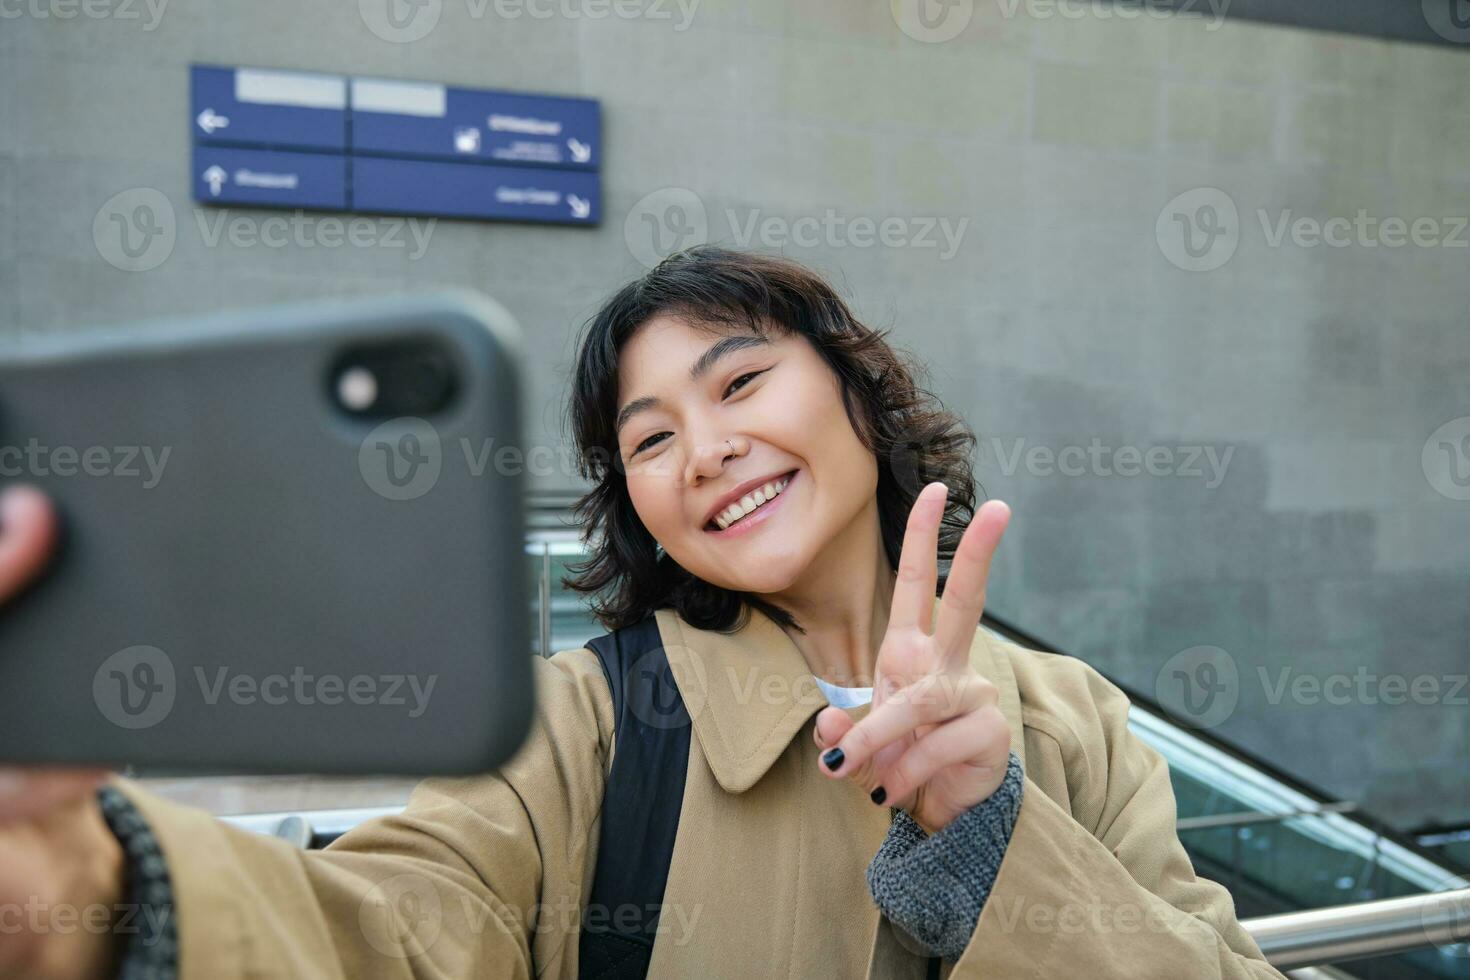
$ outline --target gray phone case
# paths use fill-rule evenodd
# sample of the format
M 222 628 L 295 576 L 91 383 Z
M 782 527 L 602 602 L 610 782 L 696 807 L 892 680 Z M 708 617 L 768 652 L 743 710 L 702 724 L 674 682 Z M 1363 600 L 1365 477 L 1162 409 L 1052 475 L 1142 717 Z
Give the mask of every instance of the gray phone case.
M 36 483 L 58 503 L 63 527 L 59 551 L 41 579 L 0 611 L 0 763 L 92 763 L 184 772 L 469 774 L 494 768 L 512 756 L 528 732 L 534 704 L 521 470 L 501 448 L 523 449 L 519 406 L 520 334 L 509 314 L 486 297 L 469 291 L 281 306 L 30 340 L 0 351 L 0 482 Z M 439 339 L 459 377 L 454 403 L 425 419 L 360 420 L 335 407 L 328 376 L 344 345 L 429 335 Z

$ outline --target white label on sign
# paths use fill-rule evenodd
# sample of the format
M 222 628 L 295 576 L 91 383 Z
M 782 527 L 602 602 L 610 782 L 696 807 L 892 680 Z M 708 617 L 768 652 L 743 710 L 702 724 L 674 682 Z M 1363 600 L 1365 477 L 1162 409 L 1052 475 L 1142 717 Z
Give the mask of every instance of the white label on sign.
M 513 132 L 530 135 L 555 136 L 561 134 L 562 126 L 559 121 L 498 114 L 493 114 L 488 117 L 489 128 L 493 131 Z
M 272 189 L 297 189 L 299 181 L 298 175 L 294 173 L 269 173 L 257 172 L 245 169 L 235 171 L 234 179 L 239 186 Z

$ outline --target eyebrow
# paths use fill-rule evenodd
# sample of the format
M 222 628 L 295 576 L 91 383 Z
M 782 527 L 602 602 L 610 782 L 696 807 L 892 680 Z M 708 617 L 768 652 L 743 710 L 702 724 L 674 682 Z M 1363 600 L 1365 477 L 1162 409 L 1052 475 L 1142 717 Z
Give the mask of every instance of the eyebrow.
M 720 339 L 709 348 L 692 364 L 689 375 L 692 382 L 697 382 L 712 370 L 719 361 L 726 356 L 747 349 L 770 346 L 770 341 L 764 337 L 753 335 L 738 335 Z M 625 423 L 640 412 L 658 407 L 663 403 L 655 396 L 645 396 L 630 402 L 619 411 L 615 430 L 620 432 Z

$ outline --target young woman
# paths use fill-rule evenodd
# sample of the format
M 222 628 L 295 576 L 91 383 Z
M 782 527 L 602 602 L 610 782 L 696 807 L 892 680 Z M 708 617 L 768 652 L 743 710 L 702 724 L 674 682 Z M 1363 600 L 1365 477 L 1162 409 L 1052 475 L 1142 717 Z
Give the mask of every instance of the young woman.
M 134 907 L 141 931 L 0 930 L 0 976 L 101 976 L 151 965 L 159 976 L 550 977 L 647 975 L 661 977 L 1279 977 L 1236 920 L 1228 892 L 1195 874 L 1174 830 L 1175 805 L 1165 761 L 1127 731 L 1127 698 L 1086 664 L 1000 642 L 979 629 L 989 569 L 1010 515 L 998 500 L 975 509 L 967 427 L 925 392 L 882 334 L 865 327 L 820 277 L 791 261 L 704 247 L 674 255 L 612 297 L 590 323 L 580 350 L 569 412 L 590 492 L 577 505 L 592 554 L 568 585 L 589 595 L 602 624 L 618 638 L 653 637 L 683 702 L 682 789 L 669 798 L 665 768 L 631 771 L 619 725 L 657 734 L 661 719 L 614 713 L 613 674 L 591 647 L 536 660 L 539 712 L 525 746 L 496 774 L 422 782 L 402 814 L 361 825 L 324 851 L 303 852 L 158 798 L 132 782 L 99 774 L 0 776 L 0 909 L 39 894 L 54 907 Z M 663 890 L 651 907 L 590 907 L 600 853 L 636 867 L 671 820 L 677 824 Z M 44 559 L 53 525 L 43 499 L 20 490 L 4 498 L 0 593 L 15 590 Z M 639 817 L 604 835 L 605 792 L 615 771 Z

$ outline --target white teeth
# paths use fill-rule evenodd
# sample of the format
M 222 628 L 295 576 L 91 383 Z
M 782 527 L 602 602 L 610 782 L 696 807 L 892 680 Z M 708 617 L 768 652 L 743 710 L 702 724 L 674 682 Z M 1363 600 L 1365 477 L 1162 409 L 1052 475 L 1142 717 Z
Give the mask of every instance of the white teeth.
M 721 530 L 728 528 L 733 523 L 782 492 L 791 478 L 787 477 L 765 485 L 743 496 L 740 500 L 715 516 L 715 522 Z

